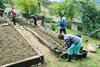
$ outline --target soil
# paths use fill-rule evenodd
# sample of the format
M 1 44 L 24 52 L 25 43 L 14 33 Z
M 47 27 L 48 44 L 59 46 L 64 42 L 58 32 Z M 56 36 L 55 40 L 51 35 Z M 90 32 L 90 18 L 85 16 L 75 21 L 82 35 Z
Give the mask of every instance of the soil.
M 3 20 L 0 19 L 0 24 L 9 23 L 7 21 Z
M 38 27 L 39 28 L 33 27 L 38 30 L 44 34 L 50 37 L 55 40 L 55 41 L 61 45 L 65 42 L 63 41 L 59 39 L 58 40 L 58 35 L 56 33 L 50 32 L 52 31 L 42 29 Z
M 13 26 L 6 26 L 4 27 L 0 27 L 0 66 L 3 65 L 15 62 L 16 61 L 22 60 L 26 58 L 32 57 L 36 55 L 37 55 L 37 54 L 26 41 L 19 33 Z
M 64 52 L 67 50 L 63 49 L 63 47 L 57 42 L 52 38 L 48 36 L 41 32 L 40 33 L 40 29 L 39 31 L 35 26 L 35 30 L 34 28 L 29 28 L 35 31 L 36 33 L 37 31 L 37 35 L 38 34 L 49 43 L 50 43 L 53 48 L 59 47 L 57 48 L 59 48 Z
M 30 40 L 30 41 L 34 46 L 35 48 L 41 52 L 44 56 L 44 63 L 40 66 L 36 66 L 39 67 L 49 67 L 54 64 L 58 62 L 59 63 L 60 63 L 58 59 L 54 54 L 54 53 L 50 51 L 50 49 L 40 43 L 36 37 L 28 31 L 24 30 L 21 30 L 21 31 L 25 36 L 26 38 Z M 67 62 L 63 63 L 66 64 L 66 63 Z M 35 66 L 30 66 L 33 67 Z

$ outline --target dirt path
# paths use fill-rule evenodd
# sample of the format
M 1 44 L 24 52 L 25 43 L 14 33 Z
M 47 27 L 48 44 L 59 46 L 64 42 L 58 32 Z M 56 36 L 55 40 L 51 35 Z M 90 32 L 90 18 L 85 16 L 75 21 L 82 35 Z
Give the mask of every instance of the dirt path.
M 39 66 L 40 67 L 53 67 L 51 66 L 55 67 L 59 67 L 57 66 L 55 66 L 55 64 L 59 64 L 60 62 L 60 64 L 62 63 L 58 60 L 60 59 L 56 57 L 53 53 L 54 52 L 49 51 L 51 50 L 49 49 L 45 46 L 40 43 L 37 39 L 38 38 L 36 38 L 29 32 L 25 30 L 22 30 L 20 29 L 22 33 L 26 36 L 26 39 L 27 37 L 30 41 L 35 47 L 37 49 L 43 54 L 44 54 L 44 58 L 45 60 L 43 65 Z M 61 67 L 64 65 L 64 66 L 65 67 L 68 67 L 66 66 L 65 65 L 66 65 L 66 62 L 63 62 L 63 65 L 60 66 Z M 70 62 L 69 64 L 71 64 Z M 69 67 L 70 67 L 70 66 L 69 65 Z

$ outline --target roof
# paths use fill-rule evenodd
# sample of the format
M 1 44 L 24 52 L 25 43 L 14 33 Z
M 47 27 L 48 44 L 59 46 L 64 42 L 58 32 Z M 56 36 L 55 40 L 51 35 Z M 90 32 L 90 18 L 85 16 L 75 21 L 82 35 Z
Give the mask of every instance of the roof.
M 79 23 L 83 23 L 81 17 L 79 16 L 73 20 L 74 22 Z
M 60 21 L 60 17 L 57 18 L 51 21 L 55 22 L 59 22 Z

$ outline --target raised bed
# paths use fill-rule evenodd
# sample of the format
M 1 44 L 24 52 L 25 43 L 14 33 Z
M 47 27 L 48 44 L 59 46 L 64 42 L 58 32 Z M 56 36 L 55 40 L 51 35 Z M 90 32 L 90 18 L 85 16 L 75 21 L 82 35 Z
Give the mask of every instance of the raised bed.
M 54 40 L 48 36 L 47 36 L 44 34 L 35 29 L 27 27 L 25 27 L 28 31 L 32 32 L 39 40 L 42 44 L 46 45 L 50 50 L 54 52 L 54 54 L 56 54 L 59 58 L 60 56 L 60 54 L 62 54 L 67 51 L 63 49 L 61 45 L 60 45 Z M 61 49 L 61 53 L 60 53 L 55 52 L 54 49 L 57 48 Z
M 47 36 L 46 35 L 40 32 L 40 30 L 37 29 L 36 27 L 34 29 L 33 27 L 24 27 L 31 32 L 40 40 L 40 42 L 41 42 L 47 46 L 51 49 L 51 51 L 53 51 L 58 57 L 61 57 L 61 58 L 67 58 L 68 57 L 68 54 L 67 53 L 66 50 L 63 49 L 62 46 L 57 43 L 54 44 L 53 42 L 54 42 L 54 40 L 48 36 Z M 81 51 L 80 53 L 82 53 L 79 55 L 79 60 L 80 58 L 86 58 L 88 52 L 87 51 L 84 52 L 84 50 L 82 50 L 84 48 L 82 47 L 82 49 L 80 50 Z M 60 49 L 60 51 L 63 51 L 58 53 L 58 52 L 55 52 L 55 49 L 59 50 Z M 73 57 L 75 57 L 75 55 L 73 54 Z M 85 54 L 85 53 L 87 53 Z M 41 29 L 42 30 L 42 29 Z M 56 42 L 56 41 L 55 41 Z M 58 45 L 57 45 L 58 44 Z M 85 56 L 85 57 L 84 57 Z
M 38 30 L 44 34 L 50 37 L 60 44 L 61 45 L 65 42 L 58 39 L 58 35 L 56 33 L 50 32 L 52 31 L 42 29 L 38 27 L 33 27 Z
M 44 58 L 43 54 L 42 54 L 34 48 L 34 47 L 26 37 L 19 31 L 17 27 L 7 26 L 3 27 L 0 27 L 0 67 L 28 67 L 35 64 L 42 63 L 43 63 L 44 59 Z

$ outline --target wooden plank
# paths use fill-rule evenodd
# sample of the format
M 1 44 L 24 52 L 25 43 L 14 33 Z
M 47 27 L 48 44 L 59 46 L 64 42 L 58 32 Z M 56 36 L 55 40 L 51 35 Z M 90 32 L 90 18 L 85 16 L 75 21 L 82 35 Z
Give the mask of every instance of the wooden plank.
M 13 67 L 20 66 L 21 66 L 25 64 L 25 65 L 25 66 L 29 66 L 26 64 L 25 63 L 27 62 L 28 64 L 29 62 L 35 60 L 33 59 L 37 59 L 41 57 L 38 55 L 33 57 L 28 58 L 15 62 L 1 66 L 0 67 L 11 67 L 15 66 Z M 33 64 L 35 62 L 31 63 Z M 21 64 L 22 63 L 24 64 Z

